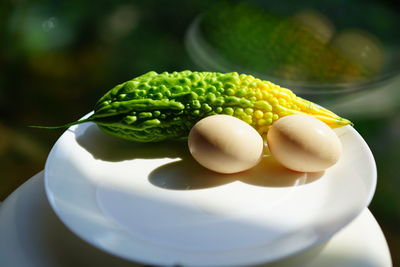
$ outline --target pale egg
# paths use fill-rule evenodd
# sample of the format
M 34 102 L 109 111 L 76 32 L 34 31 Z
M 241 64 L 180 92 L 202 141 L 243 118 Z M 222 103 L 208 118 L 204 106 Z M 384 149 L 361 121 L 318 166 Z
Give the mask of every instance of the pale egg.
M 353 62 L 360 65 L 361 67 L 365 69 L 367 75 L 372 75 L 378 73 L 382 68 L 385 62 L 385 56 L 383 48 L 378 38 L 370 33 L 355 29 L 344 31 L 336 35 L 332 41 L 331 46 L 336 49 Z
M 310 115 L 305 115 L 300 114 L 296 115 L 291 115 L 283 117 L 275 122 L 271 127 L 267 135 L 267 143 L 271 154 L 276 160 L 289 169 L 302 172 L 316 172 L 323 171 L 332 166 L 338 161 L 341 155 L 342 149 L 341 141 L 334 131 L 323 122 Z
M 335 28 L 333 24 L 329 18 L 325 15 L 317 10 L 308 8 L 300 11 L 296 13 L 293 17 L 293 21 L 307 30 L 317 38 L 321 43 L 326 44 L 331 40 L 335 32 Z
M 193 126 L 189 134 L 188 141 L 189 150 L 195 160 L 203 166 L 213 171 L 221 173 L 234 173 L 243 171 L 251 168 L 259 162 L 262 156 L 264 147 L 263 140 L 259 133 L 248 124 L 241 120 L 232 116 L 224 115 L 212 115 L 201 120 Z

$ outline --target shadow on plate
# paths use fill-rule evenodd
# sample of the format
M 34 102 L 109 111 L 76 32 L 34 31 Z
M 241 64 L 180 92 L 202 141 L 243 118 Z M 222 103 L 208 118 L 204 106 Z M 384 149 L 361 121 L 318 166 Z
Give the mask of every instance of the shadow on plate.
M 324 172 L 310 173 L 305 173 L 292 171 L 282 166 L 269 156 L 265 156 L 258 165 L 251 169 L 243 172 L 232 174 L 222 174 L 211 171 L 198 164 L 194 159 L 190 157 L 161 166 L 150 173 L 149 180 L 152 184 L 165 189 L 182 190 L 186 190 L 203 189 L 222 185 L 237 181 L 257 186 L 272 187 L 291 187 L 311 183 L 322 177 Z
M 90 123 L 85 125 L 79 125 L 74 132 L 78 144 L 88 152 L 96 159 L 105 161 L 116 162 L 127 160 L 140 159 L 171 158 L 179 158 L 180 160 L 163 165 L 151 172 L 149 176 L 149 181 L 154 185 L 164 189 L 185 190 L 201 189 L 214 187 L 233 182 L 238 181 L 257 186 L 274 187 L 290 187 L 310 183 L 320 178 L 324 172 L 312 173 L 305 173 L 292 171 L 283 167 L 272 158 L 266 155 L 257 166 L 249 170 L 243 172 L 232 174 L 222 174 L 211 171 L 198 164 L 191 156 L 185 139 L 167 141 L 155 143 L 138 143 L 125 140 L 111 136 L 103 132 L 94 124 Z
M 141 159 L 164 158 L 183 158 L 190 157 L 187 146 L 186 140 L 173 140 L 155 143 L 141 143 L 125 140 L 111 136 L 103 132 L 93 123 L 79 125 L 74 132 L 75 134 L 77 143 L 88 152 L 96 159 L 107 161 L 116 162 L 141 158 Z

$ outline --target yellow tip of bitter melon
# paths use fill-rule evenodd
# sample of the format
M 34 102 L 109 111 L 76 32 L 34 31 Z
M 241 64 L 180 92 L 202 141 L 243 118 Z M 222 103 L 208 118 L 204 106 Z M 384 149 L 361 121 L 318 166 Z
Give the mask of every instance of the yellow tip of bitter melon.
M 254 127 L 264 137 L 275 120 L 284 116 L 294 114 L 309 114 L 324 122 L 332 128 L 352 124 L 349 120 L 340 117 L 334 113 L 309 101 L 295 95 L 291 90 L 283 88 L 268 81 L 261 80 L 250 75 L 240 74 L 234 72 L 228 73 L 183 71 L 170 73 L 166 72 L 160 73 L 150 72 L 116 86 L 99 99 L 95 106 L 93 115 L 86 119 L 61 126 L 59 128 L 90 121 L 96 123 L 103 131 L 114 136 L 138 142 L 154 142 L 187 136 L 193 125 L 202 118 L 217 114 L 226 114 L 239 118 Z M 56 127 L 41 127 L 45 128 L 58 128 Z

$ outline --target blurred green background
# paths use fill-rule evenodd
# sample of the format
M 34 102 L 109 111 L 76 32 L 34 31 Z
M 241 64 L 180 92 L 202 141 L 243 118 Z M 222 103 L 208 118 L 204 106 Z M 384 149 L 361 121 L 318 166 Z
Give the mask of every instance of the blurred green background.
M 16 188 L 34 174 L 43 169 L 48 153 L 62 132 L 31 129 L 27 125 L 57 125 L 73 121 L 90 112 L 98 98 L 115 85 L 149 71 L 218 70 L 218 66 L 207 67 L 202 60 L 195 60 L 199 55 L 193 53 L 187 39 L 187 31 L 199 14 L 207 13 L 216 1 L 84 1 L 43 1 L 4 0 L 0 6 L 0 200 L 4 200 Z M 315 99 L 355 123 L 355 127 L 369 145 L 375 157 L 378 169 L 378 187 L 370 208 L 381 226 L 388 241 L 395 266 L 400 264 L 400 197 L 398 193 L 400 186 L 400 79 L 395 77 L 354 92 L 322 95 L 309 93 L 303 96 Z M 394 53 L 385 53 L 386 59 L 400 57 L 397 53 L 398 28 L 393 28 L 393 19 L 398 20 L 400 8 L 398 1 L 379 1 L 379 7 L 356 1 L 275 1 L 273 9 L 287 12 L 321 3 L 334 5 L 321 11 L 332 11 L 336 25 L 352 26 L 353 18 L 357 25 L 371 26 L 386 47 L 390 47 Z M 237 41 L 224 37 L 222 30 L 215 40 L 221 44 L 218 49 L 229 47 Z M 391 74 L 398 70 L 397 60 L 390 64 Z M 246 60 L 253 56 L 260 59 L 258 53 L 253 53 L 240 60 Z M 256 33 L 251 41 L 257 46 L 258 37 Z M 256 1 L 260 4 L 269 3 L 273 1 Z M 345 12 L 354 12 L 351 17 Z M 226 25 L 228 34 L 230 25 Z M 228 1 L 233 4 L 239 1 Z

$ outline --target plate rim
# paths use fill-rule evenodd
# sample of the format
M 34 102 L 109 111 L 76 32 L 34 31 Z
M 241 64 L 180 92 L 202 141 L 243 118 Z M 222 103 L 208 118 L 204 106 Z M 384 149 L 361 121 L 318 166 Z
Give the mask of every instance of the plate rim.
M 372 173 L 368 176 L 372 179 L 369 182 L 371 186 L 368 191 L 363 203 L 352 216 L 348 216 L 330 235 L 326 235 L 322 238 L 320 237 L 314 242 L 295 251 L 286 252 L 272 258 L 267 256 L 254 259 L 250 262 L 247 260 L 243 262 L 231 263 L 218 263 L 219 266 L 235 266 L 263 264 L 280 260 L 305 251 L 321 244 L 327 241 L 336 233 L 346 226 L 358 216 L 364 209 L 368 207 L 372 200 L 376 190 L 377 182 L 377 169 L 375 160 L 371 150 L 366 142 L 354 127 L 348 125 L 343 127 L 345 127 L 353 133 L 361 143 L 364 148 L 370 162 L 373 164 L 370 165 Z M 46 160 L 44 171 L 44 185 L 47 198 L 52 209 L 63 224 L 74 234 L 86 242 L 103 251 L 104 252 L 129 261 L 160 265 L 166 263 L 154 260 L 155 256 L 151 259 L 135 254 L 132 256 L 128 256 L 120 252 L 109 249 L 85 235 L 79 234 L 77 230 L 65 220 L 64 216 L 58 205 L 51 188 L 50 183 L 51 178 L 48 171 L 50 167 L 50 160 L 62 141 L 62 137 L 66 135 L 68 131 L 73 130 L 80 125 L 75 125 L 70 127 L 62 133 L 53 146 Z M 214 266 L 209 264 L 196 264 L 184 263 L 185 265 L 192 266 Z M 90 116 L 91 112 L 86 115 L 83 118 Z M 171 263 L 176 265 L 176 262 Z

